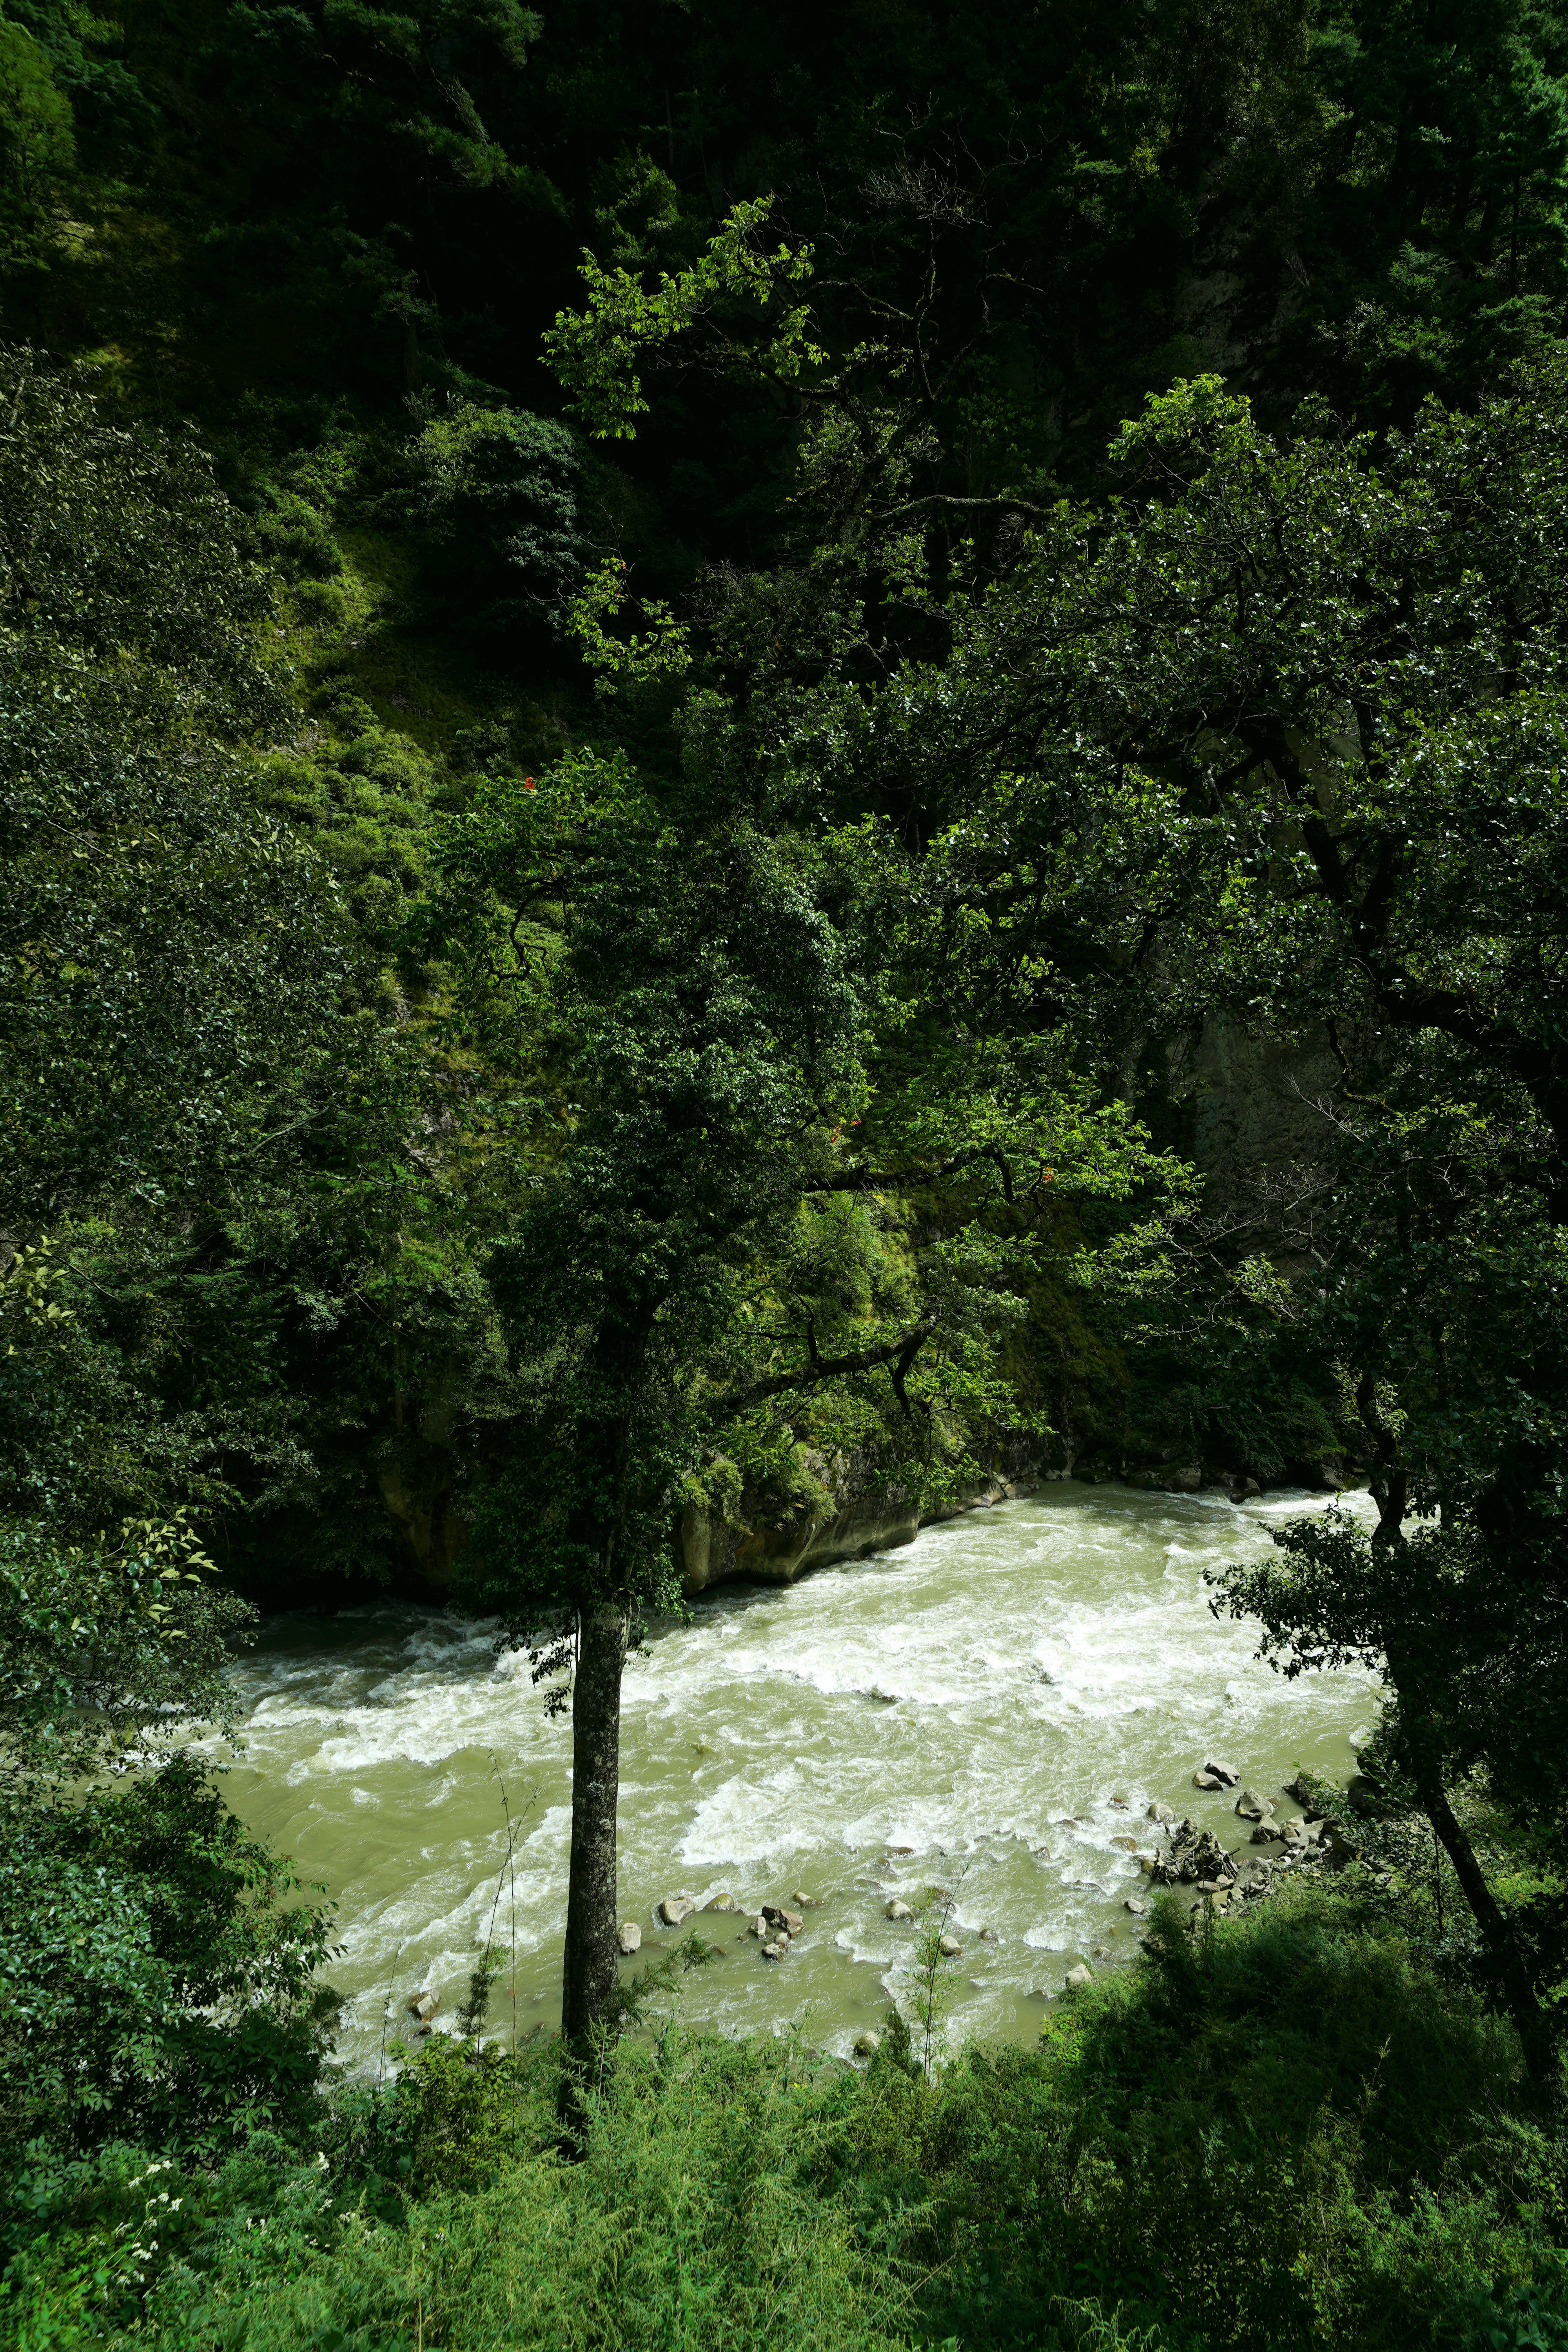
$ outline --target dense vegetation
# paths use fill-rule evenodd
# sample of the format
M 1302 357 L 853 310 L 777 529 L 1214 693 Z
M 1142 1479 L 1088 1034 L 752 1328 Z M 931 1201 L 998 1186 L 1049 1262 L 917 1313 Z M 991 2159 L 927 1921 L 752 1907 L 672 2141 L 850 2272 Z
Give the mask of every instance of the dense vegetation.
M 1100 8 L 531 11 L 504 0 L 125 10 L 7 0 L 0 16 L 0 2326 L 19 2347 L 128 2339 L 208 2347 L 763 2342 L 1002 2346 L 1557 2345 L 1568 2340 L 1561 2039 L 1568 1960 L 1564 1591 L 1568 794 L 1568 27 L 1551 6 L 1211 0 Z M 1220 1590 L 1291 1673 L 1363 1657 L 1388 1685 L 1351 1867 L 1308 1895 L 1201 1937 L 1166 1911 L 1132 1979 L 1083 2000 L 1035 2053 L 934 2060 L 895 2021 L 865 2075 L 795 2049 L 712 2047 L 666 2022 L 619 2040 L 615 1852 L 620 1675 L 643 1614 L 677 1602 L 681 1508 L 732 1528 L 888 1496 L 921 1507 L 1047 1462 L 1061 1470 L 1369 1479 L 1377 1525 L 1315 1517 Z M 508 2051 L 483 2039 L 484 1965 L 463 2025 L 371 2091 L 331 2084 L 329 1914 L 239 1827 L 179 1741 L 191 1718 L 225 1722 L 225 1664 L 261 1601 L 330 1599 L 396 1579 L 499 1612 L 574 1727 L 564 2041 Z M 1289 1129 L 1213 1151 L 1194 1068 L 1215 1038 L 1243 1073 L 1284 1054 L 1301 1084 Z

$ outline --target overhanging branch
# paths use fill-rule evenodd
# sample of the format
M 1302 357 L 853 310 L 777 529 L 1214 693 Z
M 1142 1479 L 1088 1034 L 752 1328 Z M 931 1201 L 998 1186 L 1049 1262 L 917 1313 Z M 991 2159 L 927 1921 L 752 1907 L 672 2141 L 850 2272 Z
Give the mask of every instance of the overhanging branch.
M 890 1365 L 894 1390 L 907 1417 L 912 1417 L 904 1384 L 919 1352 L 934 1329 L 934 1318 L 928 1318 L 913 1332 L 898 1340 L 836 1358 L 823 1358 L 816 1349 L 814 1330 L 808 1328 L 809 1362 L 795 1371 L 770 1376 L 728 1396 L 714 1409 L 723 1421 L 773 1396 L 803 1390 L 829 1380 Z

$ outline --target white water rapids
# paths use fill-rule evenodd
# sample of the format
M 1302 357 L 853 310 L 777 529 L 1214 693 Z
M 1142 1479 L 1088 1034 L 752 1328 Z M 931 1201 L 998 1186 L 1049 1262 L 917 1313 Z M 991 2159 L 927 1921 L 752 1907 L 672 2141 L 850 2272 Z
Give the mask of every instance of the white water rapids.
M 642 1922 L 645 1955 L 679 1940 L 653 1919 L 659 1897 L 731 1893 L 745 1909 L 802 1893 L 820 1900 L 786 1959 L 769 1963 L 732 1915 L 698 1919 L 724 1957 L 684 1980 L 683 2013 L 730 2032 L 804 2021 L 809 2040 L 844 2052 L 884 2010 L 913 1937 L 883 1916 L 889 1898 L 951 1889 L 961 1941 L 952 2034 L 1033 2037 L 1048 1992 L 1079 1958 L 1130 1953 L 1146 1806 L 1163 1799 L 1240 1843 L 1232 1799 L 1196 1793 L 1191 1775 L 1208 1753 L 1226 1758 L 1265 1795 L 1302 1763 L 1342 1778 L 1376 1710 L 1375 1681 L 1358 1670 L 1289 1682 L 1255 1658 L 1257 1628 L 1210 1615 L 1203 1570 L 1269 1550 L 1269 1531 L 1323 1498 L 1271 1495 L 1238 1509 L 1224 1500 L 1063 1484 L 923 1531 L 909 1547 L 813 1574 L 791 1589 L 722 1587 L 694 1603 L 689 1622 L 659 1625 L 626 1675 L 620 1815 L 621 1916 Z M 226 1783 L 231 1803 L 337 1899 L 343 1953 L 330 1974 L 348 2000 L 342 2051 L 351 2063 L 374 2063 L 388 2003 L 431 1986 L 450 2015 L 490 1924 L 508 1956 L 491 2019 L 497 2030 L 557 2024 L 569 1826 L 570 1725 L 548 1720 L 521 1657 L 495 1655 L 494 1627 L 391 1602 L 323 1616 L 276 1617 L 234 1673 L 244 1700 L 246 1752 Z M 515 1831 L 509 1873 L 503 1785 Z

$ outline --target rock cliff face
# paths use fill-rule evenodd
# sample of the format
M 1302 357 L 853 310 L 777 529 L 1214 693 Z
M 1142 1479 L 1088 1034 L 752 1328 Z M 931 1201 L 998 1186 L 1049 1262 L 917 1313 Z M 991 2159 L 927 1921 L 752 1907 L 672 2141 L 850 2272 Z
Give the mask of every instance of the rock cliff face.
M 952 1503 L 921 1512 L 910 1503 L 889 1499 L 849 1499 L 838 1508 L 819 1516 L 807 1512 L 778 1525 L 735 1526 L 697 1506 L 689 1506 L 681 1514 L 677 1537 L 685 1592 L 693 1595 L 730 1577 L 786 1585 L 811 1569 L 860 1557 L 910 1542 L 920 1528 L 1034 1491 L 1036 1479 L 1026 1475 L 1011 1481 L 997 1480 Z

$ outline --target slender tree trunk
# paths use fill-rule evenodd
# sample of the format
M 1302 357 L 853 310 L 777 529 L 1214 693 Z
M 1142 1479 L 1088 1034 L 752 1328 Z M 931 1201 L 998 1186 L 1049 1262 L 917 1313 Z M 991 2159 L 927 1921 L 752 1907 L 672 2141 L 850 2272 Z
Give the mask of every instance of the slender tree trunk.
M 563 1960 L 563 2032 L 569 2042 L 582 2045 L 597 2027 L 612 2023 L 618 2009 L 616 1836 L 621 1686 L 628 1637 L 628 1610 L 616 1602 L 597 1602 L 585 1607 L 581 1619 L 573 1703 L 573 1792 L 569 1891 Z
M 1447 1796 L 1440 1768 L 1441 1747 L 1436 1732 L 1419 1710 L 1420 1678 L 1398 1640 L 1390 1639 L 1386 1650 L 1393 1682 L 1405 1716 L 1405 1731 L 1421 1807 L 1449 1860 L 1498 1977 L 1500 1989 L 1518 2032 L 1531 2078 L 1543 2088 L 1554 2073 L 1553 2040 L 1510 1922 L 1489 1887 L 1475 1852 Z M 1379 1525 L 1372 1541 L 1386 1551 L 1404 1547 L 1403 1523 L 1407 1502 L 1407 1478 L 1398 1461 L 1397 1443 L 1378 1408 L 1373 1375 L 1368 1370 L 1361 1380 L 1358 1401 L 1363 1421 L 1373 1441 L 1374 1454 L 1371 1487 L 1379 1509 Z
M 1438 1775 L 1429 1768 L 1417 1769 L 1417 1793 L 1435 1833 L 1446 1850 L 1500 1981 L 1502 1990 L 1521 2039 L 1529 2073 L 1535 2082 L 1544 2085 L 1553 2072 L 1552 2038 L 1509 1920 L 1488 1886 L 1470 1842 L 1453 1811 Z

